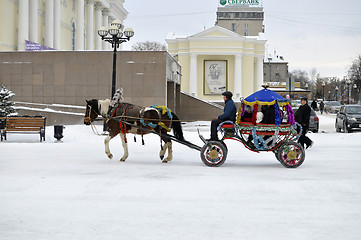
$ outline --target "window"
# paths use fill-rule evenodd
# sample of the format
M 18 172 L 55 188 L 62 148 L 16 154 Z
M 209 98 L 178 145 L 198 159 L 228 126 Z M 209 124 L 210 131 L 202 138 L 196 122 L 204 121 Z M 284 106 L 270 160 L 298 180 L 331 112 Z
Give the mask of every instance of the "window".
M 232 31 L 235 32 L 236 32 L 236 23 L 232 23 Z
M 75 31 L 76 31 L 75 27 L 75 23 L 73 21 L 72 26 L 72 49 L 74 52 L 75 48 Z
M 236 13 L 235 14 L 235 18 L 240 18 L 240 13 L 238 12 Z

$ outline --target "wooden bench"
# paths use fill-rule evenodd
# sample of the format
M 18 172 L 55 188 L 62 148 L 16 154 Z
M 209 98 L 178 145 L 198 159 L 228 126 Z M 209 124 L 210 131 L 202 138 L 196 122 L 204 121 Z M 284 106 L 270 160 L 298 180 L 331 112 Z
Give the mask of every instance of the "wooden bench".
M 40 135 L 40 142 L 45 141 L 45 135 L 46 117 L 38 116 L 33 117 L 31 116 L 24 116 L 22 117 L 8 117 L 0 119 L 0 120 L 4 121 L 5 119 L 5 128 L 0 130 L 1 132 L 1 141 L 3 141 L 3 139 L 7 140 L 7 136 L 6 138 L 7 133 L 27 133 L 34 134 L 39 133 Z

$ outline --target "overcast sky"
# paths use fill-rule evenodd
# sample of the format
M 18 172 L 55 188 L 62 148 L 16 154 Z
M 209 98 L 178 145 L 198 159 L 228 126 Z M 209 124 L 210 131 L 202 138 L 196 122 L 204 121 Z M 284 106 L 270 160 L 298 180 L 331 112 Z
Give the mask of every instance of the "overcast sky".
M 278 0 L 263 0 L 263 4 L 265 15 L 264 23 L 268 50 L 275 51 L 289 62 L 289 71 L 300 69 L 309 72 L 314 67 L 322 77 L 341 77 L 346 75 L 348 68 L 356 57 L 361 54 L 361 1 L 357 0 L 342 1 L 330 0 L 306 0 L 300 1 Z M 168 32 L 173 32 L 177 35 L 191 36 L 215 25 L 216 17 L 216 12 L 219 5 L 219 0 L 158 0 L 146 1 L 126 0 L 124 5 L 130 14 L 124 23 L 126 27 L 132 27 L 136 33 L 129 43 L 125 43 L 123 47 L 125 50 L 130 49 L 132 44 L 148 40 L 161 42 L 165 44 L 165 39 Z

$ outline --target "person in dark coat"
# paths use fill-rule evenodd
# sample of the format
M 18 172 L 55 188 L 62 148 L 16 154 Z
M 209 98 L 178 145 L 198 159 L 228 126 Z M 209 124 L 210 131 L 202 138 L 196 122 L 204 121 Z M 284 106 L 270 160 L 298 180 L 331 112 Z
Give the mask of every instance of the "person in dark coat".
M 263 118 L 261 122 L 261 123 L 270 124 L 275 124 L 275 110 L 274 105 L 269 106 L 267 105 L 263 105 L 262 108 Z
M 311 104 L 312 109 L 315 111 L 317 110 L 317 103 L 314 99 Z
M 227 91 L 223 93 L 222 94 L 225 102 L 224 113 L 221 115 L 217 117 L 219 118 L 212 120 L 211 125 L 211 139 L 210 137 L 209 141 L 219 141 L 217 133 L 217 128 L 219 124 L 225 121 L 229 120 L 233 122 L 236 120 L 236 107 L 233 100 L 232 99 L 233 94 L 229 91 Z
M 322 115 L 324 110 L 324 105 L 325 105 L 323 101 L 321 99 L 320 105 L 319 103 L 319 108 Z
M 305 135 L 308 132 L 310 116 L 311 112 L 311 108 L 310 107 L 307 103 L 308 102 L 306 97 L 303 98 L 301 98 L 301 105 L 295 114 L 295 121 L 301 125 L 302 127 L 302 132 L 298 142 L 302 145 L 303 149 L 306 144 L 306 149 L 313 146 L 313 141 Z

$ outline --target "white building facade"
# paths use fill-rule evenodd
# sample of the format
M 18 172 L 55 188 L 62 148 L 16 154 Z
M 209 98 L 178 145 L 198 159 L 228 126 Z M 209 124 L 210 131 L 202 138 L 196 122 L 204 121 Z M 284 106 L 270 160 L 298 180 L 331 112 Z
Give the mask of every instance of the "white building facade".
M 181 90 L 201 99 L 209 101 L 216 101 L 222 98 L 221 94 L 225 91 L 232 91 L 234 95 L 234 100 L 239 102 L 241 97 L 246 97 L 256 91 L 261 90 L 263 83 L 263 63 L 266 41 L 262 33 L 258 36 L 243 36 L 222 27 L 215 26 L 194 35 L 182 37 L 176 36 L 172 33 L 168 34 L 166 41 L 168 44 L 168 51 L 178 62 L 182 68 L 182 75 Z
M 116 19 L 123 23 L 129 13 L 123 6 L 125 0 L 0 0 L 0 51 L 23 51 L 27 50 L 28 44 L 36 44 L 57 50 L 107 50 L 111 48 L 110 44 L 102 43 L 101 39 L 97 34 L 97 30 L 102 26 L 109 27 L 112 21 Z

